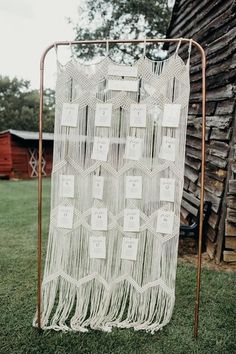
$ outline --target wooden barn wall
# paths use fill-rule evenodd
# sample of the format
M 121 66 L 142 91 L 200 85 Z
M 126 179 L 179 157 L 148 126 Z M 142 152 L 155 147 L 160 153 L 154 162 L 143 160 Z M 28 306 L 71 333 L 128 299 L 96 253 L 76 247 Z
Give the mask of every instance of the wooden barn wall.
M 29 149 L 38 149 L 38 141 L 31 140 L 24 140 L 14 136 L 12 136 L 11 139 L 12 160 L 13 172 L 12 177 L 17 178 L 31 178 L 31 168 L 29 164 L 30 155 L 29 153 Z M 53 152 L 53 142 L 49 141 L 43 141 L 43 155 L 46 160 L 46 166 L 45 171 L 47 176 L 51 175 L 52 166 Z
M 206 70 L 207 80 L 206 127 L 206 158 L 205 199 L 212 202 L 212 210 L 210 216 L 206 241 L 208 253 L 212 258 L 216 256 L 218 262 L 222 253 L 222 247 L 225 248 L 224 255 L 225 260 L 236 260 L 235 254 L 236 244 L 236 150 L 235 97 L 235 68 L 236 56 L 235 52 L 236 34 L 235 1 L 229 0 L 214 1 L 204 0 L 177 0 L 174 7 L 171 21 L 167 35 L 167 38 L 179 37 L 192 38 L 201 44 L 205 50 L 207 58 L 207 66 Z M 193 47 L 191 57 L 191 92 L 187 135 L 185 181 L 185 191 L 199 198 L 200 186 L 201 138 L 201 62 L 199 53 Z M 185 60 L 187 56 L 187 45 L 182 45 L 179 53 Z M 170 53 L 174 50 L 174 46 L 170 46 Z
M 11 136 L 12 155 L 13 167 L 13 174 L 14 178 L 29 178 L 29 157 L 27 141 L 24 140 L 14 136 Z
M 10 177 L 12 168 L 11 148 L 11 138 L 9 133 L 5 133 L 5 134 L 0 135 L 0 176 L 3 177 Z

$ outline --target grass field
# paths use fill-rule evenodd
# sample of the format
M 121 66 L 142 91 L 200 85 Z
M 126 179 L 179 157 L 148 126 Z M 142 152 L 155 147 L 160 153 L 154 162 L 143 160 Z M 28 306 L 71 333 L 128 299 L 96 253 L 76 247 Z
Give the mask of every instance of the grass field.
M 0 303 L 0 353 L 7 354 L 105 354 L 152 354 L 156 353 L 171 354 L 207 353 L 232 354 L 236 353 L 236 310 L 235 273 L 203 269 L 202 276 L 202 291 L 200 312 L 199 335 L 198 341 L 193 338 L 193 320 L 195 285 L 195 270 L 193 266 L 179 262 L 177 274 L 176 295 L 176 303 L 173 317 L 169 325 L 161 331 L 153 335 L 143 332 L 135 332 L 131 330 L 115 330 L 109 334 L 93 331 L 87 334 L 75 333 L 65 333 L 49 331 L 40 334 L 32 326 L 32 319 L 35 311 L 36 301 L 36 245 L 37 223 L 37 182 L 33 181 L 0 181 L 0 262 L 1 266 Z M 45 255 L 46 238 L 49 216 L 50 194 L 50 179 L 44 180 L 43 245 Z

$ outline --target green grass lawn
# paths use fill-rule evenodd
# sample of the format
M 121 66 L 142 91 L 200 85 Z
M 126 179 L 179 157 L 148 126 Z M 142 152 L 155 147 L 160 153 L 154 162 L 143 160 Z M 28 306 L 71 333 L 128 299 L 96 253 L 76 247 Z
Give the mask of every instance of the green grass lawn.
M 36 304 L 36 275 L 37 199 L 37 181 L 32 181 L 0 181 L 0 262 L 1 266 L 0 309 L 0 353 L 9 354 L 42 354 L 87 354 L 91 353 L 108 354 L 120 353 L 125 354 L 146 354 L 162 353 L 166 354 L 189 353 L 228 353 L 232 354 L 236 353 L 236 310 L 235 273 L 203 269 L 202 276 L 202 286 L 199 329 L 199 337 L 197 341 L 193 337 L 193 324 L 195 285 L 195 269 L 192 265 L 179 262 L 177 274 L 176 295 L 176 303 L 174 312 L 171 322 L 161 331 L 153 335 L 144 332 L 122 329 L 113 330 L 111 334 L 92 331 L 86 334 L 46 331 L 41 334 L 31 326 Z M 49 217 L 50 197 L 50 180 L 46 178 L 44 182 L 43 207 L 43 247 L 45 255 L 46 240 Z

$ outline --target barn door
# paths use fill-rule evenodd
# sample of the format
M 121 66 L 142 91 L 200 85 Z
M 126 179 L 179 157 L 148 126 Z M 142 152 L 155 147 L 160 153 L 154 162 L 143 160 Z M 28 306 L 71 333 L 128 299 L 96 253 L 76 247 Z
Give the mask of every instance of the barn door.
M 30 157 L 29 160 L 29 173 L 30 177 L 38 177 L 38 164 L 39 156 L 38 149 L 36 148 L 31 148 L 33 149 L 29 149 L 29 153 Z M 46 160 L 44 156 L 44 151 L 43 149 L 42 156 L 42 175 L 45 176 L 46 176 L 45 167 L 46 169 Z

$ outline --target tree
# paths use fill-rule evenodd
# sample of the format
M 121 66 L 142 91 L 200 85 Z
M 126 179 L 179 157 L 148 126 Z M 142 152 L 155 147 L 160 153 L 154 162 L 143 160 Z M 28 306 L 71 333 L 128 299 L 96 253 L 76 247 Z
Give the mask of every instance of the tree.
M 30 90 L 30 82 L 25 80 L 19 80 L 16 78 L 11 79 L 7 77 L 0 76 L 0 131 L 10 129 L 38 131 L 39 99 L 39 94 L 37 90 Z M 44 119 L 44 131 L 53 132 L 54 112 L 54 91 L 49 89 L 45 90 Z
M 135 39 L 143 37 L 152 38 L 157 37 L 161 38 L 165 36 L 170 17 L 171 12 L 167 4 L 167 0 L 87 0 L 78 22 L 74 27 L 76 34 L 76 40 L 101 39 L 111 38 L 113 39 L 124 38 Z M 125 62 L 131 62 L 139 57 L 143 50 L 141 46 L 121 45 L 113 45 L 111 51 L 111 55 Z M 78 57 L 90 59 L 99 54 L 104 54 L 104 46 L 88 46 L 85 45 L 77 47 L 76 51 Z M 153 59 L 157 59 L 160 55 L 159 46 L 148 46 L 148 56 Z

